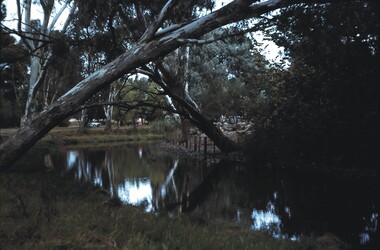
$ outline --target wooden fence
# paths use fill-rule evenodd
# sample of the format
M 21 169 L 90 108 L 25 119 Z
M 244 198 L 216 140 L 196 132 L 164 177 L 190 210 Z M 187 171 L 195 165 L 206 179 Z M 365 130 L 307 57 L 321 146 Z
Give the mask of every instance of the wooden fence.
M 213 155 L 217 154 L 221 152 L 211 139 L 210 139 L 204 134 L 191 134 L 186 137 L 188 138 L 183 138 L 182 133 L 179 133 L 174 131 L 172 132 L 168 132 L 167 135 L 167 142 L 171 144 L 176 146 L 181 147 L 189 151 L 194 152 L 202 153 L 205 155 Z

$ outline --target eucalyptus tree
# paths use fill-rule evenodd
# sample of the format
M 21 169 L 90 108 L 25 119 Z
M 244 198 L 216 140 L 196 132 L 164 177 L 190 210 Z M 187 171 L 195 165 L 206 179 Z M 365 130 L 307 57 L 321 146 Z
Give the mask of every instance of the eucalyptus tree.
M 1 92 L 0 103 L 0 113 L 1 127 L 17 126 L 20 122 L 20 118 L 24 107 L 23 101 L 25 97 L 25 90 L 26 75 L 28 63 L 27 57 L 27 51 L 17 43 L 16 39 L 6 32 L 2 31 L 0 35 L 0 88 Z
M 183 47 L 181 53 L 178 49 L 161 61 L 139 68 L 138 72 L 145 74 L 160 86 L 162 93 L 168 95 L 175 110 L 183 118 L 188 120 L 218 145 L 224 145 L 224 151 L 237 149 L 237 144 L 222 133 L 214 122 L 220 115 L 241 115 L 245 114 L 243 106 L 247 104 L 245 96 L 245 85 L 257 80 L 254 75 L 263 71 L 268 63 L 254 50 L 252 41 L 245 36 L 229 38 L 222 30 L 212 33 L 212 34 L 201 41 L 194 41 L 191 46 Z M 208 43 L 214 41 L 213 37 L 223 38 L 224 42 Z M 183 139 L 186 140 L 186 125 L 183 129 Z M 231 34 L 231 29 L 228 29 L 228 34 Z
M 81 81 L 74 87 L 63 95 L 52 104 L 37 115 L 31 118 L 30 122 L 23 127 L 19 129 L 15 136 L 1 144 L 0 149 L 0 166 L 8 166 L 18 158 L 23 153 L 36 143 L 39 139 L 63 120 L 74 113 L 80 105 L 84 103 L 93 95 L 100 90 L 108 86 L 123 75 L 149 63 L 163 57 L 174 50 L 188 43 L 201 39 L 206 34 L 213 30 L 226 25 L 255 17 L 260 17 L 261 15 L 280 8 L 303 2 L 313 3 L 322 1 L 284 0 L 253 1 L 243 0 L 235 0 L 218 10 L 203 15 L 194 19 L 182 21 L 179 15 L 179 21 L 175 22 L 168 22 L 171 11 L 177 6 L 178 1 L 173 0 L 169 0 L 162 8 L 156 18 L 153 20 L 142 19 L 142 24 L 137 26 L 142 28 L 146 20 L 147 28 L 136 44 L 132 46 L 114 60 Z M 219 148 L 226 152 L 237 149 L 227 141 L 222 140 L 217 142 Z M 184 101 L 184 105 L 191 106 Z M 191 112 L 192 116 L 197 114 Z M 197 3 L 195 0 L 192 5 Z
M 91 49 L 85 50 L 87 64 L 89 64 L 87 57 L 94 56 L 101 56 L 103 64 L 111 61 L 125 49 L 133 46 L 137 44 L 140 38 L 144 33 L 147 23 L 151 23 L 158 16 L 166 1 L 147 2 L 141 1 L 128 1 L 115 0 L 107 2 L 99 1 L 94 1 L 90 4 L 84 1 L 79 1 L 77 20 L 76 22 L 77 26 L 74 30 L 75 36 L 79 40 L 85 38 L 86 42 L 78 42 Z M 181 89 L 185 90 L 186 80 L 186 58 L 188 54 L 186 47 L 178 49 L 165 59 L 162 59 L 149 65 L 150 69 L 157 68 L 157 63 L 160 65 L 171 65 L 165 69 L 170 69 L 170 73 L 179 79 L 174 85 L 178 91 Z M 166 21 L 168 26 L 170 23 L 187 22 L 197 17 L 197 14 L 203 9 L 210 10 L 213 4 L 211 0 L 205 2 L 199 1 L 188 2 L 178 2 L 169 13 Z M 115 85 L 111 84 L 107 89 L 102 91 L 103 101 L 109 103 L 113 101 L 117 92 Z M 104 110 L 106 117 L 106 130 L 110 130 L 113 105 L 105 105 Z M 169 102 L 168 106 L 174 105 L 168 97 Z M 181 91 L 176 92 L 182 96 Z M 139 72 L 144 74 L 144 71 Z
M 246 36 L 226 38 L 217 42 L 201 46 L 197 46 L 190 50 L 189 76 L 189 80 L 191 87 L 190 91 L 195 100 L 204 114 L 214 121 L 221 116 L 238 115 L 247 116 L 247 109 L 252 101 L 247 99 L 248 93 L 253 87 L 253 84 L 257 86 L 263 84 L 259 76 L 267 72 L 269 64 L 255 47 L 256 41 Z M 222 31 L 218 31 L 214 34 L 223 35 Z
M 18 27 L 17 33 L 28 51 L 30 56 L 30 70 L 28 82 L 28 88 L 23 121 L 23 125 L 27 124 L 31 121 L 33 114 L 36 110 L 36 95 L 38 90 L 45 80 L 48 68 L 54 55 L 49 45 L 61 37 L 53 37 L 52 33 L 58 30 L 61 35 L 65 34 L 72 19 L 76 4 L 75 0 L 70 0 L 60 1 L 61 6 L 58 5 L 58 1 L 50 0 L 41 0 L 37 2 L 30 0 L 22 1 L 16 0 L 17 3 Z M 32 9 L 36 7 L 37 3 L 42 8 L 42 20 L 32 16 Z M 62 14 L 67 8 L 70 12 L 61 28 L 57 27 L 57 23 Z

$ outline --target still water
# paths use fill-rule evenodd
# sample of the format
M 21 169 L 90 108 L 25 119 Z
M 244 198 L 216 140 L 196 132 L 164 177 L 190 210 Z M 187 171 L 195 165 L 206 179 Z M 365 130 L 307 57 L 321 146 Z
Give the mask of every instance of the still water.
M 201 159 L 182 157 L 161 147 L 157 144 L 134 144 L 88 148 L 63 148 L 55 150 L 51 155 L 54 165 L 64 175 L 82 182 L 88 182 L 105 189 L 112 195 L 119 197 L 122 202 L 142 207 L 147 212 L 164 212 L 174 216 L 179 213 L 188 213 L 204 221 L 218 219 L 248 227 L 254 230 L 266 230 L 274 237 L 296 240 L 302 235 L 312 235 L 319 236 L 327 233 L 331 233 L 350 243 L 357 249 L 380 249 L 379 211 L 380 199 L 378 184 L 373 181 L 335 177 L 311 172 L 291 171 L 258 168 L 248 163 L 233 163 L 211 159 Z

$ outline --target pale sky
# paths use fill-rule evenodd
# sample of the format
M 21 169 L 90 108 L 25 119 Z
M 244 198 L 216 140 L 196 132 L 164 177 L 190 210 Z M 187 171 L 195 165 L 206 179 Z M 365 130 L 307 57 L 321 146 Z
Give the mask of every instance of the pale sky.
M 7 14 L 6 18 L 3 23 L 8 27 L 12 29 L 17 29 L 17 18 L 18 20 L 17 13 L 17 7 L 16 0 L 5 0 L 4 3 L 6 5 L 7 9 Z M 43 13 L 41 6 L 37 4 L 32 4 L 31 18 L 34 19 L 42 19 Z M 66 10 L 61 16 L 56 25 L 57 26 L 63 26 L 64 22 L 68 15 L 68 10 Z M 54 15 L 56 10 L 57 12 L 62 5 L 58 3 L 58 1 L 57 0 L 55 5 L 57 9 L 53 11 L 53 15 Z

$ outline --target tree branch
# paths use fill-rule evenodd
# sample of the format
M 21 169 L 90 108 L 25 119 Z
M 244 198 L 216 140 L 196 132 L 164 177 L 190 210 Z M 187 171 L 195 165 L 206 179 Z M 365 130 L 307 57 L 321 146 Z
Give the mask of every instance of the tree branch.
M 52 11 L 54 2 L 53 3 L 52 5 L 46 5 L 43 0 L 40 0 L 40 3 L 43 9 L 43 20 L 42 25 L 39 31 L 40 35 L 40 40 L 45 40 L 42 38 L 49 34 L 48 33 L 47 30 L 48 30 L 48 26 Z M 44 41 L 40 41 L 38 45 L 41 45 L 43 42 Z
M 18 36 L 20 36 L 21 39 L 26 39 L 30 41 L 41 42 L 49 43 L 53 43 L 53 41 L 45 40 L 28 36 L 24 34 L 28 34 L 32 35 L 36 33 L 30 33 L 21 31 L 16 31 L 7 27 L 2 24 L 0 24 L 0 27 L 5 31 L 10 34 L 14 34 Z M 49 36 L 44 36 L 52 40 L 57 40 L 56 38 Z M 43 35 L 42 33 L 38 32 L 38 34 Z M 33 49 L 28 47 L 28 49 L 33 50 L 35 49 Z M 27 43 L 23 41 L 25 40 L 22 41 L 25 43 Z
M 157 31 L 162 25 L 168 13 L 172 10 L 175 5 L 177 1 L 178 0 L 169 0 L 162 9 L 158 17 L 150 26 L 143 35 L 141 39 L 140 40 L 141 43 L 149 41 L 153 39 Z
M 208 39 L 178 39 L 178 42 L 185 44 L 190 44 L 203 45 L 213 43 L 218 41 L 222 41 L 226 43 L 228 43 L 224 40 L 227 38 L 241 36 L 247 33 L 259 31 L 261 27 L 259 29 L 257 26 L 242 30 L 241 31 L 227 34 L 221 36 Z
M 163 36 L 164 35 L 170 32 L 172 32 L 186 25 L 188 23 L 184 23 L 180 24 L 174 24 L 162 29 L 157 31 L 155 35 L 157 37 Z
M 39 88 L 44 81 L 47 74 L 49 64 L 52 57 L 52 56 L 51 52 L 47 57 L 43 65 L 38 78 L 36 82 L 35 82 L 33 86 L 33 90 L 32 97 L 34 98 Z
M 75 9 L 77 8 L 78 2 L 77 0 L 74 0 L 73 7 L 71 9 L 67 19 L 66 20 L 63 26 L 61 31 L 62 33 L 66 33 L 66 31 L 71 21 L 74 17 Z
M 49 26 L 47 30 L 47 34 L 50 34 L 51 31 L 54 27 L 56 23 L 64 11 L 66 9 L 69 2 L 69 0 L 66 0 L 66 1 L 59 11 L 55 16 Z M 69 18 L 70 14 L 68 17 Z
M 22 25 L 21 27 L 22 21 L 22 16 L 21 5 L 20 0 L 16 0 L 17 2 L 17 9 L 18 21 L 17 25 L 18 29 L 18 33 L 20 34 L 24 33 L 22 31 Z M 32 43 L 29 44 L 29 42 L 26 38 L 26 37 L 21 36 L 21 38 L 24 43 L 28 48 L 30 51 L 33 50 L 34 46 L 31 46 L 34 44 Z M 30 18 L 30 7 L 29 9 L 29 20 Z M 28 4 L 28 2 L 25 2 L 25 4 Z
M 106 87 L 127 73 L 139 67 L 164 56 L 183 45 L 176 40 L 181 39 L 195 39 L 215 29 L 225 25 L 260 15 L 278 8 L 289 6 L 295 3 L 302 3 L 307 0 L 284 0 L 274 6 L 271 0 L 269 5 L 263 5 L 259 8 L 256 7 L 248 8 L 255 1 L 241 0 L 234 0 L 233 2 L 216 11 L 201 17 L 176 30 L 158 38 L 156 37 L 148 41 L 139 43 L 129 51 L 124 53 L 114 60 L 78 83 L 51 105 L 32 118 L 29 124 L 19 129 L 13 137 L 3 142 L 0 146 L 0 168 L 7 166 L 11 166 L 18 158 L 35 144 L 39 140 L 64 119 L 75 113 L 77 107 L 84 103 L 97 92 Z M 226 144 L 225 140 L 221 140 L 217 143 L 227 152 L 235 149 L 236 147 Z M 205 128 L 211 128 L 209 121 L 200 117 L 202 124 L 206 124 Z M 195 112 L 192 116 L 198 120 L 194 115 L 199 114 Z M 184 103 L 192 108 L 190 104 Z
M 148 27 L 148 24 L 146 19 L 142 12 L 141 7 L 142 6 L 138 5 L 135 1 L 134 6 L 136 10 L 137 16 L 137 17 L 140 21 L 141 22 L 144 24 L 145 29 L 149 28 Z

